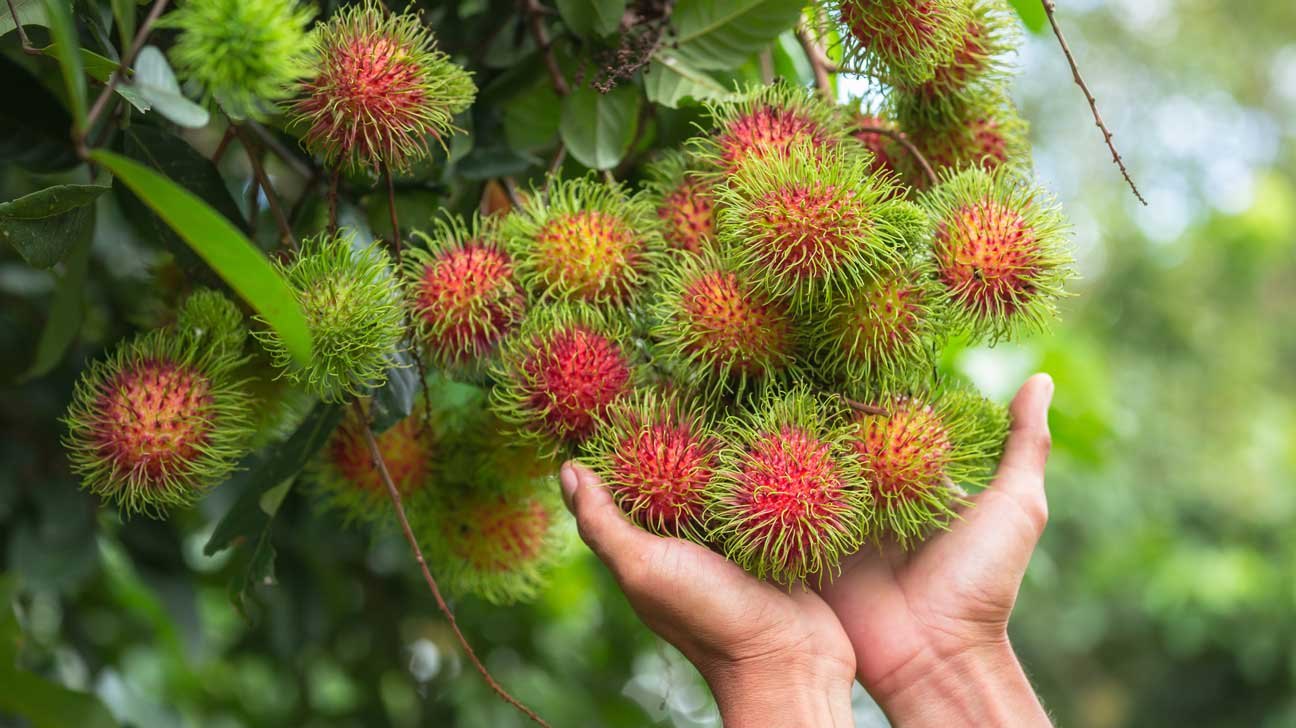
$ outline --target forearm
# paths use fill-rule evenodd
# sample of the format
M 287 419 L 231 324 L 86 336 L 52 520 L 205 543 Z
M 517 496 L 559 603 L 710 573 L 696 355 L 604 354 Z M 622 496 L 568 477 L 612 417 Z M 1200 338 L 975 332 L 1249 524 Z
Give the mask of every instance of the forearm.
M 954 725 L 1009 726 L 1016 728 L 1047 728 L 1053 726 L 1007 641 L 999 645 L 969 650 L 953 657 L 915 663 L 893 676 L 894 688 L 878 701 L 895 728 L 947 728 Z
M 791 665 L 786 665 L 781 669 L 760 671 L 756 673 L 737 671 L 712 671 L 706 678 L 716 700 L 725 728 L 850 728 L 853 724 L 850 694 L 851 682 L 805 672 Z

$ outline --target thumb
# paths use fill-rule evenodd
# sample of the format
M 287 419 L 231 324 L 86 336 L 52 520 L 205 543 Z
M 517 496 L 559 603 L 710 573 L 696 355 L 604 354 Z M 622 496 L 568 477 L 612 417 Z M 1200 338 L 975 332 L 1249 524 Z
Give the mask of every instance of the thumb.
M 1034 522 L 1036 528 L 1042 530 L 1047 517 L 1047 505 L 1044 487 L 1044 472 L 1051 445 L 1047 416 L 1054 389 L 1053 380 L 1046 374 L 1036 374 L 1022 386 L 1010 406 L 1012 424 L 1002 460 L 991 488 L 1013 499 Z
M 635 556 L 651 546 L 655 538 L 627 520 L 598 476 L 585 466 L 569 461 L 562 466 L 560 477 L 564 500 L 575 518 L 581 538 L 618 577 L 625 573 Z

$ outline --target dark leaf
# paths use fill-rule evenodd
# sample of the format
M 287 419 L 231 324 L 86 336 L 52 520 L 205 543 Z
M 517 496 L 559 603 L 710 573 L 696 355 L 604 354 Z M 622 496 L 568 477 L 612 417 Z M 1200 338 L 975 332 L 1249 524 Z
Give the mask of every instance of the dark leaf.
M 87 226 L 81 239 L 75 242 L 72 252 L 66 260 L 64 269 L 58 280 L 50 313 L 38 342 L 33 363 L 19 381 L 23 381 L 47 374 L 61 359 L 80 331 L 85 300 L 85 287 L 89 264 L 92 236 L 92 226 Z
M 0 237 L 17 251 L 30 266 L 45 269 L 62 260 L 72 246 L 91 235 L 93 220 L 93 204 L 96 198 L 110 188 L 100 185 L 60 185 L 41 190 L 0 205 Z
M 627 0 L 557 0 L 557 8 L 563 20 L 572 31 L 578 35 L 587 37 L 608 35 L 617 30 L 625 10 Z
M 391 356 L 392 364 L 387 373 L 387 381 L 373 392 L 371 407 L 372 426 L 375 433 L 383 432 L 410 414 L 420 390 L 418 368 L 411 355 L 403 351 Z
M 738 67 L 785 31 L 793 27 L 799 18 L 804 3 L 799 0 L 679 0 L 672 16 L 676 42 L 675 52 L 692 67 L 704 70 L 724 70 Z
M 34 172 L 46 173 L 65 170 L 79 163 L 71 139 L 71 119 L 59 101 L 25 69 L 0 54 L 0 78 L 4 79 L 5 91 L 0 97 L 0 162 L 11 162 Z M 0 13 L 0 17 L 5 17 L 8 13 Z
M 85 75 L 75 23 L 72 15 L 70 3 L 63 0 L 45 0 L 45 8 L 51 36 L 56 46 L 55 55 L 59 63 L 73 120 L 77 128 L 84 128 L 87 112 L 87 107 Z
M 629 149 L 637 124 L 642 97 L 637 86 L 619 86 L 605 95 L 590 87 L 583 87 L 564 99 L 560 127 L 562 139 L 572 157 L 589 169 L 610 170 L 619 163 Z

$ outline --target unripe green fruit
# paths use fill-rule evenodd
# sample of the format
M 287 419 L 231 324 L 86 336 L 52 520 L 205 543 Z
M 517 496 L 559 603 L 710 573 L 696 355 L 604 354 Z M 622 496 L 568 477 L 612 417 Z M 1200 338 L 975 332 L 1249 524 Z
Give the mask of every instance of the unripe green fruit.
M 220 347 L 235 355 L 242 351 L 248 333 L 242 313 L 234 303 L 221 293 L 210 289 L 198 289 L 187 298 L 177 315 L 176 328 L 207 346 Z

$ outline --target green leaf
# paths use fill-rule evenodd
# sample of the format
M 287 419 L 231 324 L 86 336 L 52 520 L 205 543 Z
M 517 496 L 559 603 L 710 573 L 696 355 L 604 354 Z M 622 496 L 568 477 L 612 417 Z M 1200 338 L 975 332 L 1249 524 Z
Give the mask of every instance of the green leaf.
M 55 53 L 63 76 L 69 106 L 75 126 L 79 130 L 84 128 L 87 112 L 86 89 L 82 59 L 78 50 L 80 46 L 77 36 L 69 0 L 45 0 L 45 8 L 50 27 L 50 33 L 56 47 Z
M 625 10 L 627 0 L 557 0 L 556 4 L 560 15 L 570 30 L 578 35 L 586 37 L 605 36 L 617 30 Z
M 719 70 L 736 68 L 769 44 L 783 32 L 793 27 L 799 19 L 803 2 L 799 0 L 680 0 L 671 18 L 676 34 L 675 52 L 694 67 L 703 70 Z
M 554 90 L 551 81 L 546 77 L 533 84 L 529 88 L 518 94 L 504 104 L 503 123 L 505 138 L 513 149 L 530 152 L 553 147 L 559 136 L 559 126 L 562 113 L 562 100 Z
M 128 158 L 103 150 L 91 152 L 92 159 L 111 171 L 174 230 L 237 292 L 278 332 L 292 356 L 300 363 L 308 363 L 311 353 L 311 338 L 307 323 L 293 291 L 265 257 L 235 226 L 199 198 L 162 175 Z
M 1041 0 L 1009 0 L 1025 26 L 1034 33 L 1042 33 L 1048 25 L 1047 15 Z
M 654 60 L 643 76 L 648 101 L 671 108 L 678 108 L 687 102 L 720 101 L 734 97 L 733 89 L 727 88 L 713 77 L 693 66 L 670 51 L 660 50 L 653 55 Z
M 86 73 L 101 83 L 106 83 L 113 72 L 117 71 L 121 67 L 117 62 L 82 47 L 80 52 Z M 118 83 L 113 86 L 115 93 L 128 101 L 139 111 L 146 112 L 151 109 L 151 104 L 134 88 L 130 84 Z M 49 56 L 57 56 L 57 44 L 52 44 L 38 50 L 43 54 Z
M 89 235 L 92 225 L 94 199 L 110 188 L 98 185 L 60 185 L 41 190 L 0 205 L 0 238 L 17 250 L 27 263 L 37 268 L 49 268 L 61 260 L 75 243 Z
M 371 403 L 371 417 L 372 427 L 375 433 L 381 433 L 408 416 L 412 411 L 420 390 L 418 367 L 410 355 L 404 351 L 389 357 L 393 363 L 388 370 L 386 382 L 374 391 Z
M 474 181 L 522 174 L 532 167 L 542 164 L 543 160 L 532 154 L 516 150 L 502 144 L 486 146 L 478 145 L 457 165 L 458 174 L 465 179 Z
M 11 162 L 33 172 L 46 173 L 64 170 L 75 166 L 79 162 L 71 141 L 71 120 L 62 104 L 25 69 L 0 54 L 0 78 L 4 79 L 5 91 L 0 97 L 0 162 Z
M 778 37 L 772 49 L 775 73 L 777 77 L 796 80 L 805 85 L 814 83 L 813 69 L 804 49 L 796 37 L 794 31 L 786 31 Z M 834 74 L 829 78 L 835 78 Z
M 154 46 L 146 46 L 139 51 L 134 70 L 135 74 L 131 86 L 144 99 L 161 115 L 180 126 L 188 128 L 202 128 L 211 120 L 208 110 L 183 96 L 174 73 L 162 52 Z
M 572 157 L 588 168 L 599 170 L 610 170 L 619 163 L 632 143 L 642 101 L 638 88 L 634 86 L 620 86 L 604 95 L 592 88 L 583 87 L 564 99 L 560 129 L 562 139 Z
M 134 0 L 111 0 L 112 11 L 118 31 L 121 47 L 126 48 L 130 46 L 136 31 L 136 12 Z
M 49 372 L 61 359 L 80 331 L 84 311 L 86 278 L 88 273 L 93 228 L 91 224 L 86 226 L 81 239 L 75 242 L 71 254 L 67 257 L 64 270 L 58 278 L 50 314 L 37 344 L 36 352 L 32 365 L 20 378 L 20 382 L 41 376 Z
M 48 26 L 48 22 L 45 9 L 42 0 L 13 0 L 13 7 L 23 25 Z M 0 6 L 0 36 L 4 36 L 15 29 L 13 15 L 6 4 Z

